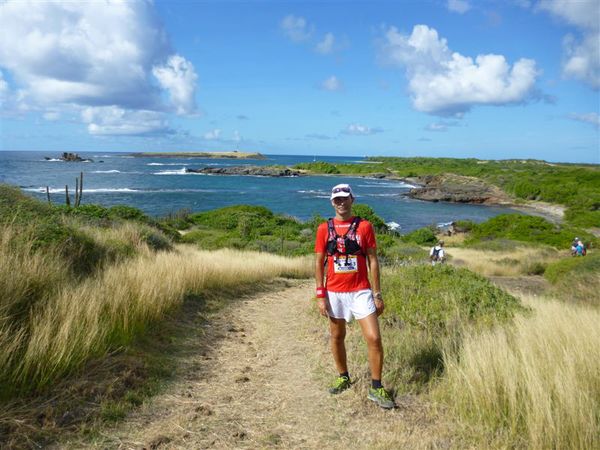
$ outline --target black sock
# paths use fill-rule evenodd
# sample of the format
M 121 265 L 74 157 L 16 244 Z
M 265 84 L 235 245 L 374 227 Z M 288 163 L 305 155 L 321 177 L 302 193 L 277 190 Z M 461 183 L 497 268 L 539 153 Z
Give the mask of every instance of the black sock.
M 350 379 L 348 371 L 342 373 L 340 373 L 340 377 L 344 377 L 348 378 L 348 380 Z
M 381 380 L 372 379 L 372 388 L 377 389 L 378 389 L 383 387 L 381 381 Z

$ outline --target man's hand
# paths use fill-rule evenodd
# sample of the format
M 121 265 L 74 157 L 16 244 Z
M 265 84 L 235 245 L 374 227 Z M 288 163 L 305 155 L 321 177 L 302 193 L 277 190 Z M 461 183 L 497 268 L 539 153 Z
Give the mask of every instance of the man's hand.
M 378 295 L 380 296 L 375 296 L 374 298 L 374 302 L 376 309 L 376 313 L 378 317 L 384 312 L 384 308 L 385 308 L 383 300 L 381 296 L 381 294 Z
M 328 314 L 326 304 L 326 298 L 318 298 L 317 301 L 317 305 L 319 309 L 320 314 L 325 317 L 328 317 Z

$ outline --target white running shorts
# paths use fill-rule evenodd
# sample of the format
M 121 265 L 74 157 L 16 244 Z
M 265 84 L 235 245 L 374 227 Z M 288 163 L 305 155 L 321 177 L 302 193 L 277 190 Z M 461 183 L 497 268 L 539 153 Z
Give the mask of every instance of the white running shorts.
M 368 316 L 376 311 L 371 289 L 365 289 L 353 292 L 334 292 L 328 291 L 328 303 L 327 307 L 330 318 L 344 319 L 348 322 L 351 322 L 353 318 L 359 320 Z

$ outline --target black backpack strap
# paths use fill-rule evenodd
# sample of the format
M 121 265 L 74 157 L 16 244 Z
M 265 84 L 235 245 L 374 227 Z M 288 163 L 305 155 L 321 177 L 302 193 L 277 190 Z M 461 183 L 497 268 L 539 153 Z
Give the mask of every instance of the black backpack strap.
M 355 240 L 357 232 L 357 230 L 362 219 L 360 217 L 356 216 L 353 220 L 346 234 L 347 237 Z

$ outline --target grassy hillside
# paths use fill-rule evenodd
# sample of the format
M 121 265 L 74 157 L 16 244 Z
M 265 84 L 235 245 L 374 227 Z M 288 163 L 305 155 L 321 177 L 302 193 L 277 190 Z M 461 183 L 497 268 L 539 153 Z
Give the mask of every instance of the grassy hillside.
M 103 208 L 95 205 L 88 205 L 73 209 L 54 207 L 22 195 L 17 189 L 2 186 L 0 190 L 0 381 L 0 399 L 41 391 L 61 378 L 78 370 L 88 361 L 130 344 L 135 337 L 143 334 L 150 325 L 165 319 L 168 312 L 180 306 L 188 295 L 200 296 L 215 290 L 236 289 L 280 276 L 309 277 L 311 265 L 308 259 L 287 259 L 267 254 L 246 253 L 242 255 L 232 250 L 209 253 L 178 247 L 169 236 L 170 228 L 147 217 L 134 208 L 124 207 Z
M 295 168 L 309 171 L 313 173 L 366 175 L 381 174 L 398 177 L 410 177 L 448 173 L 477 177 L 496 185 L 518 200 L 539 200 L 568 206 L 564 218 L 571 224 L 583 227 L 600 227 L 600 165 L 553 164 L 535 160 L 511 160 L 493 161 L 473 159 L 370 157 L 367 164 L 335 164 L 320 162 L 298 164 Z
M 595 448 L 599 437 L 588 431 L 600 427 L 599 337 L 597 329 L 600 281 L 596 239 L 571 226 L 556 226 L 543 219 L 520 215 L 495 217 L 481 224 L 460 223 L 466 234 L 448 239 L 447 252 L 461 267 L 425 264 L 428 247 L 437 237 L 432 229 L 422 229 L 402 237 L 386 231 L 379 219 L 367 205 L 356 205 L 356 213 L 371 220 L 377 229 L 386 312 L 381 320 L 386 352 L 385 379 L 399 393 L 439 396 L 469 435 L 464 440 L 476 447 L 521 448 Z M 102 361 L 108 354 L 135 347 L 137 340 L 189 302 L 202 302 L 219 292 L 224 302 L 246 289 L 279 277 L 312 277 L 313 266 L 312 251 L 315 229 L 324 219 L 317 216 L 306 224 L 260 207 L 240 205 L 201 213 L 181 213 L 160 221 L 149 217 L 127 206 L 108 208 L 92 205 L 70 208 L 54 206 L 31 199 L 12 187 L 0 186 L 0 402 L 34 398 L 53 388 L 60 379 L 85 373 L 91 361 Z M 551 285 L 550 293 L 563 301 L 530 299 L 526 305 L 482 276 L 543 274 Z M 593 245 L 585 258 L 568 257 L 568 247 L 575 232 Z M 0 415 L 0 444 L 3 430 L 18 429 L 18 418 Z M 361 339 L 349 343 L 354 353 L 366 359 Z M 104 407 L 106 417 L 123 417 L 123 411 L 109 406 Z M 143 402 L 133 390 L 123 390 L 134 406 Z M 367 380 L 366 362 L 363 358 L 364 373 L 355 374 Z

